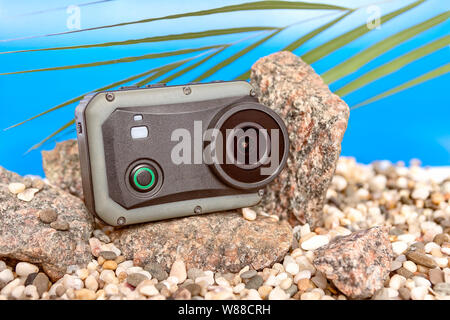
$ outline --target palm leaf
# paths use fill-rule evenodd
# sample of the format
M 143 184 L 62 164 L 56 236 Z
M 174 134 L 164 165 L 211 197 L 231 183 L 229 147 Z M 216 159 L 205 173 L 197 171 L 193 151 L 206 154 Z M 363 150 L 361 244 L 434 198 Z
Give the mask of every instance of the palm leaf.
M 155 53 L 138 56 L 121 58 L 119 59 L 110 60 L 88 63 L 73 65 L 54 67 L 39 69 L 19 71 L 4 73 L 0 73 L 0 75 L 4 75 L 21 74 L 26 73 L 48 71 L 63 70 L 80 68 L 101 66 L 119 63 L 125 63 L 132 62 L 140 60 L 160 58 L 192 53 L 205 50 L 221 47 L 221 45 L 216 45 L 212 46 L 202 47 L 200 48 L 188 49 L 159 53 Z
M 1 40 L 3 42 L 35 38 L 61 35 L 89 31 L 123 26 L 135 24 L 146 23 L 161 20 L 177 19 L 180 18 L 198 16 L 204 16 L 213 14 L 242 11 L 255 10 L 286 9 L 300 9 L 323 10 L 350 10 L 346 7 L 324 4 L 319 4 L 303 2 L 275 1 L 256 1 L 240 4 L 227 6 L 211 9 L 163 16 L 161 17 L 151 18 L 102 26 L 56 33 L 11 39 Z
M 437 68 L 398 86 L 364 101 L 359 103 L 351 108 L 353 110 L 361 107 L 384 98 L 390 96 L 407 89 L 414 86 L 418 85 L 427 81 L 433 79 L 450 72 L 450 63 L 445 65 Z
M 338 49 L 344 46 L 367 33 L 371 30 L 364 24 L 356 28 L 339 36 L 332 40 L 327 42 L 308 52 L 302 56 L 302 59 L 309 64 L 312 64 L 317 61 Z M 381 23 L 385 23 L 401 14 L 414 8 L 424 2 L 426 0 L 419 0 L 411 4 L 400 9 L 385 15 L 380 18 Z
M 231 28 L 210 30 L 198 32 L 193 32 L 161 36 L 147 37 L 145 38 L 111 42 L 83 45 L 60 47 L 46 48 L 0 52 L 0 54 L 21 53 L 44 51 L 75 49 L 82 49 L 98 47 L 106 47 L 124 45 L 128 45 L 146 43 L 159 42 L 177 40 L 196 39 L 206 37 L 216 36 L 249 32 L 279 29 L 275 27 L 241 27 L 239 28 Z
M 38 143 L 33 146 L 29 149 L 28 149 L 26 153 L 28 153 L 33 150 L 38 148 L 44 144 L 45 142 L 54 137 L 61 132 L 68 128 L 75 123 L 75 120 L 73 118 L 72 120 L 68 122 L 50 135 L 45 138 Z
M 331 83 L 351 73 L 356 71 L 361 67 L 375 58 L 388 51 L 397 45 L 415 36 L 420 33 L 433 27 L 447 20 L 450 16 L 450 12 L 445 12 L 410 28 L 400 32 L 384 40 L 377 43 L 353 57 L 349 59 L 337 66 L 329 70 L 321 75 L 326 83 Z
M 343 96 L 360 88 L 367 84 L 387 75 L 392 73 L 398 70 L 404 66 L 429 54 L 440 49 L 449 45 L 450 41 L 450 36 L 444 36 L 439 39 L 412 51 L 381 66 L 372 70 L 358 78 L 347 84 L 343 87 L 336 91 L 334 93 L 342 97 Z
M 206 78 L 210 76 L 219 70 L 230 64 L 239 58 L 260 45 L 265 42 L 267 41 L 279 33 L 284 29 L 281 28 L 253 44 L 245 48 L 233 55 L 218 64 L 206 71 L 195 79 L 194 81 L 201 81 Z

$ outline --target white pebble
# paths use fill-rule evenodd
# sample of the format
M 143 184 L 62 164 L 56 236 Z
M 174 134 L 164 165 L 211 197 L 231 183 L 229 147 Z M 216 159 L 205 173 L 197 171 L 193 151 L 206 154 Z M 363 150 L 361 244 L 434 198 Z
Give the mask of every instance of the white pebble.
M 300 299 L 303 300 L 320 300 L 321 298 L 321 296 L 319 292 L 315 291 L 310 291 L 312 292 L 306 292 L 301 295 Z
M 32 285 L 29 285 L 25 287 L 23 294 L 26 297 L 30 298 L 34 300 L 39 299 L 39 294 L 37 291 L 37 290 L 36 286 Z
M 422 187 L 415 189 L 414 190 L 411 196 L 414 199 L 426 200 L 427 199 L 429 195 L 429 191 L 428 188 Z
M 397 241 L 392 243 L 392 248 L 393 252 L 397 255 L 399 255 L 406 251 L 408 247 L 408 244 L 405 242 L 401 241 Z
M 242 208 L 242 214 L 244 218 L 245 219 L 251 221 L 256 220 L 257 215 L 255 211 L 249 208 Z
M 414 273 L 415 272 L 417 271 L 417 265 L 413 262 L 408 260 L 404 262 L 403 263 L 403 267 L 409 271 Z
M 310 226 L 307 222 L 305 225 L 301 226 L 300 233 L 301 237 L 304 237 L 310 233 L 311 233 Z
M 428 292 L 428 289 L 429 288 L 421 286 L 423 287 L 416 287 L 411 290 L 411 299 L 414 300 L 424 300 L 425 297 Z
M 418 276 L 414 276 L 412 279 L 414 280 L 416 288 L 417 287 L 431 287 L 431 282 L 425 278 L 423 277 Z
M 241 283 L 237 284 L 237 285 L 233 287 L 233 293 L 238 294 L 243 290 L 245 289 L 245 285 L 244 283 Z
M 82 289 L 84 286 L 84 284 L 82 280 L 77 277 L 66 274 L 63 279 L 62 283 L 63 285 L 66 289 L 67 290 L 71 289 L 76 290 Z
M 85 286 L 86 288 L 91 290 L 95 292 L 98 288 L 98 283 L 96 279 L 93 275 L 89 275 L 85 280 Z
M 295 275 L 294 279 L 294 283 L 298 283 L 299 280 L 304 279 L 310 279 L 311 277 L 311 271 L 309 270 L 303 270 L 301 271 Z
M 9 269 L 6 269 L 0 272 L 0 281 L 4 282 L 2 283 L 8 283 L 15 279 L 14 278 L 13 272 Z
M 19 278 L 17 278 L 7 284 L 0 292 L 0 294 L 5 296 L 9 296 L 13 290 L 13 289 L 19 285 L 20 285 L 21 281 Z
M 17 299 L 21 299 L 23 295 L 25 288 L 25 286 L 21 285 L 19 285 L 12 290 L 11 295 L 13 298 Z
M 39 270 L 40 269 L 36 266 L 27 262 L 19 262 L 16 266 L 15 270 L 17 275 L 21 276 L 22 277 L 27 277 L 29 274 L 38 272 Z
M 424 247 L 424 249 L 426 253 L 430 253 L 434 248 L 441 249 L 441 248 L 437 243 L 433 242 L 428 242 Z
M 289 298 L 288 294 L 283 290 L 279 287 L 275 287 L 270 293 L 268 299 L 271 300 L 285 300 Z
M 345 178 L 339 175 L 334 175 L 331 182 L 333 187 L 338 191 L 343 191 L 347 186 L 347 182 Z
M 285 267 L 286 272 L 290 273 L 292 275 L 296 275 L 299 271 L 299 265 L 295 262 L 289 262 Z
M 107 284 L 104 288 L 105 293 L 107 296 L 111 296 L 119 294 L 119 290 L 117 286 L 117 285 L 110 283 L 111 284 Z
M 406 281 L 406 278 L 400 275 L 396 274 L 394 275 L 393 275 L 389 282 L 389 287 L 396 290 L 399 290 L 403 285 Z
M 110 270 L 103 270 L 100 275 L 99 278 L 103 281 L 107 283 L 118 283 L 118 280 L 115 275 L 114 271 Z
M 20 193 L 24 191 L 26 187 L 25 186 L 23 183 L 10 183 L 8 186 L 9 191 L 14 194 L 16 194 Z
M 434 257 L 434 259 L 437 264 L 440 268 L 446 268 L 448 265 L 448 258 L 444 257 Z
M 158 294 L 160 294 L 154 285 L 145 284 L 147 285 L 144 285 L 139 288 L 139 292 L 144 295 L 149 296 L 154 296 Z
M 17 194 L 18 199 L 28 202 L 32 200 L 34 197 L 35 193 L 36 193 L 40 190 L 36 188 L 30 188 L 25 190 L 24 191 Z
M 329 240 L 327 236 L 323 235 L 316 235 L 302 242 L 301 247 L 302 249 L 307 250 L 315 250 L 322 246 L 323 246 L 329 243 Z

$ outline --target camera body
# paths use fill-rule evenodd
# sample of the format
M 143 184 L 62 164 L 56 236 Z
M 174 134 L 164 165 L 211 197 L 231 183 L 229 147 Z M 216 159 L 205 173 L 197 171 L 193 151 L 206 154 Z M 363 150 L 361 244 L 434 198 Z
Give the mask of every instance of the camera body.
M 110 225 L 124 225 L 252 206 L 261 201 L 264 187 L 278 175 L 285 165 L 289 147 L 288 136 L 284 123 L 274 111 L 258 103 L 255 92 L 250 84 L 244 81 L 220 82 L 167 86 L 160 84 L 143 87 L 124 87 L 118 90 L 98 92 L 86 96 L 77 107 L 75 112 L 84 196 L 88 210 Z

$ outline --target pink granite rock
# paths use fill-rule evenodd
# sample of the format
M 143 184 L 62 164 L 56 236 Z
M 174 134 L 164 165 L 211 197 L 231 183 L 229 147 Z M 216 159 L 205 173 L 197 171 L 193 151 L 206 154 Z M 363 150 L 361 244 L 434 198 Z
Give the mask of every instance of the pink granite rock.
M 0 258 L 5 258 L 29 262 L 39 265 L 48 275 L 52 280 L 56 280 L 63 276 L 69 266 L 74 265 L 82 266 L 87 264 L 92 258 L 88 241 L 93 229 L 93 218 L 87 211 L 81 200 L 60 189 L 44 184 L 42 189 L 36 193 L 30 202 L 21 200 L 14 194 L 9 191 L 8 184 L 14 182 L 24 183 L 24 178 L 12 172 L 0 167 Z M 69 223 L 69 231 L 57 231 L 48 224 L 41 221 L 39 217 L 39 211 L 53 209 L 58 215 L 58 221 Z
M 322 225 L 322 211 L 325 195 L 332 178 L 341 149 L 341 142 L 346 129 L 349 116 L 349 109 L 345 102 L 330 91 L 319 75 L 307 64 L 290 52 L 278 52 L 258 60 L 251 69 L 251 82 L 257 91 L 260 102 L 272 108 L 283 118 L 288 129 L 290 141 L 290 154 L 286 168 L 277 179 L 266 188 L 267 193 L 259 209 L 270 213 L 289 218 L 291 224 L 309 223 L 312 228 Z
M 328 279 L 332 280 L 335 286 L 348 297 L 360 299 L 371 297 L 377 290 L 383 287 L 384 282 L 390 271 L 391 262 L 394 256 L 392 250 L 391 244 L 388 237 L 388 227 L 374 227 L 366 230 L 361 230 L 344 237 L 338 237 L 328 244 L 316 250 L 313 264 L 319 271 L 325 274 Z

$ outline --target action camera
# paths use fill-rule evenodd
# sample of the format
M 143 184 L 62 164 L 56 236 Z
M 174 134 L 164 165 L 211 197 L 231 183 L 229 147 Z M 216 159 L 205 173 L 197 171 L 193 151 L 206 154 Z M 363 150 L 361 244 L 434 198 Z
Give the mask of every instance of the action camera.
M 168 86 L 160 84 L 143 87 L 123 87 L 119 90 L 96 92 L 86 96 L 76 108 L 76 121 L 84 197 L 88 210 L 110 225 L 125 225 L 252 206 L 258 203 L 264 195 L 264 187 L 278 175 L 285 165 L 289 148 L 288 134 L 282 119 L 271 109 L 259 103 L 254 90 L 250 84 L 244 81 L 230 81 Z

